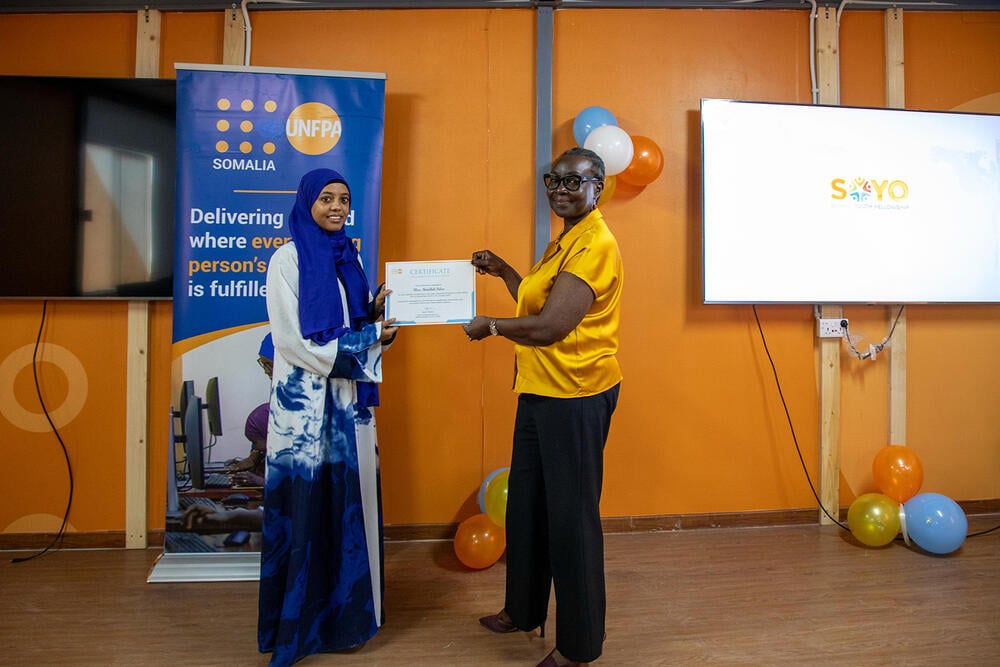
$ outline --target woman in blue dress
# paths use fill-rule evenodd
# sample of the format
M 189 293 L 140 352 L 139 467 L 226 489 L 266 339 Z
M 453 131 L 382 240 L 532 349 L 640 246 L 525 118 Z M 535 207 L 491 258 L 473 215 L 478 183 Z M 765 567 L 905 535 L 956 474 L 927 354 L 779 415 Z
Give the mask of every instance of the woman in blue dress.
M 266 301 L 275 350 L 268 434 L 259 603 L 258 642 L 260 652 L 272 653 L 271 666 L 287 666 L 308 655 L 357 647 L 371 638 L 384 621 L 383 599 L 381 498 L 374 408 L 378 403 L 377 384 L 382 378 L 381 353 L 397 333 L 392 320 L 383 321 L 385 290 L 372 297 L 355 247 L 343 229 L 350 213 L 350 189 L 345 179 L 336 171 L 318 168 L 302 177 L 289 223 L 292 241 L 275 251 L 268 268 Z

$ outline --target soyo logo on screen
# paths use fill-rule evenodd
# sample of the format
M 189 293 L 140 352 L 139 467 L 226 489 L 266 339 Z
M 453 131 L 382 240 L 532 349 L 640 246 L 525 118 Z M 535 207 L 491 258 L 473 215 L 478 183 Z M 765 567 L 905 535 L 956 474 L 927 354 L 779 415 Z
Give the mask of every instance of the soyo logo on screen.
M 909 186 L 903 179 L 881 179 L 857 177 L 850 180 L 842 178 L 835 178 L 830 181 L 831 199 L 867 208 L 908 208 Z

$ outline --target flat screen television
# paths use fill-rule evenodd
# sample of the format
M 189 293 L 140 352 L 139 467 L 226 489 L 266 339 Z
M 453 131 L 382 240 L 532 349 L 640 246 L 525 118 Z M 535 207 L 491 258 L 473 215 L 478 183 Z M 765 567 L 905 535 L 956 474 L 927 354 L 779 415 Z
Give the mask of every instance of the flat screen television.
M 703 186 L 703 299 L 705 303 L 909 304 L 914 303 L 1000 303 L 1000 115 L 769 103 L 705 98 L 701 103 Z
M 102 298 L 163 299 L 172 297 L 174 217 L 176 84 L 175 80 L 77 77 L 0 76 L 0 146 L 4 147 L 6 166 L 0 185 L 0 231 L 4 240 L 0 254 L 0 298 Z

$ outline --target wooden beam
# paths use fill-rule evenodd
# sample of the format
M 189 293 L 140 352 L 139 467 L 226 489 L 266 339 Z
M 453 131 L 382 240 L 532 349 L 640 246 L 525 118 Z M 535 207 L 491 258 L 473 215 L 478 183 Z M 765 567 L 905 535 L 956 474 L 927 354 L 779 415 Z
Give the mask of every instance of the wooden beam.
M 901 312 L 897 321 L 894 314 L 895 308 L 890 308 L 888 312 L 889 328 L 895 324 L 889 349 L 889 409 L 888 444 L 905 445 L 907 436 L 906 431 L 907 333 L 906 311 Z M 903 31 L 903 10 L 899 8 L 886 9 L 884 15 L 885 41 L 886 106 L 892 108 L 905 108 L 904 54 Z
M 144 549 L 147 545 L 148 514 L 147 510 L 148 460 L 148 442 L 147 438 L 148 422 L 148 367 L 149 307 L 146 301 L 129 301 L 128 306 L 126 431 L 126 548 Z
M 839 446 L 841 405 L 840 398 L 840 352 L 841 338 L 819 338 L 818 342 L 819 350 L 819 391 L 820 413 L 819 451 L 820 485 L 819 494 L 821 502 L 819 520 L 821 524 L 833 524 L 830 516 L 838 519 L 839 509 L 840 450 Z M 817 12 L 815 54 L 819 104 L 839 105 L 839 62 L 838 31 L 835 8 L 824 7 Z M 842 316 L 842 308 L 835 306 L 822 306 L 820 316 L 824 318 L 838 318 Z M 816 128 L 816 132 L 822 132 L 824 128 Z
M 841 411 L 840 338 L 819 338 L 820 368 L 820 380 L 819 391 L 820 413 L 819 453 L 820 485 L 819 494 L 822 506 L 819 515 L 819 523 L 824 524 L 832 524 L 831 516 L 838 519 L 839 509 L 840 450 Z M 820 317 L 833 319 L 842 317 L 842 308 L 834 306 L 823 306 Z
M 246 56 L 246 23 L 242 12 L 235 3 L 231 8 L 224 10 L 224 22 L 223 64 L 244 66 Z
M 815 56 L 817 75 L 818 103 L 826 105 L 839 105 L 840 101 L 839 80 L 839 30 L 836 17 L 836 9 L 832 7 L 821 7 L 817 12 L 815 48 L 816 52 Z
M 136 51 L 136 58 L 135 77 L 140 78 L 159 78 L 161 18 L 161 12 L 153 9 L 144 9 L 137 11 Z
M 149 304 L 145 301 L 129 301 L 128 306 L 126 364 L 127 371 L 126 390 L 126 428 L 125 499 L 126 548 L 143 549 L 147 547 L 148 511 L 148 378 Z M 144 9 L 137 12 L 135 77 L 140 78 L 157 78 L 159 73 L 161 14 L 158 10 Z
M 905 102 L 903 32 L 903 9 L 893 8 L 885 11 L 884 17 L 885 45 L 885 52 L 886 106 L 890 108 L 905 108 Z
M 889 423 L 888 444 L 905 445 L 907 440 L 906 425 L 907 408 L 906 403 L 907 394 L 906 390 L 907 376 L 907 331 L 906 314 L 905 309 L 899 316 L 889 346 Z M 893 309 L 889 308 L 889 327 L 894 320 Z

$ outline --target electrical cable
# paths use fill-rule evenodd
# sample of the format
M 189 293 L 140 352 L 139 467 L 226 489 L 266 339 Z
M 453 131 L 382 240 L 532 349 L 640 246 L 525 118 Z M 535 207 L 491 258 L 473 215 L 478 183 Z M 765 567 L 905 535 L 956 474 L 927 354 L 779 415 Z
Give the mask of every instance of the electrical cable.
M 212 453 L 213 449 L 217 443 L 217 438 L 214 434 L 210 434 L 208 443 L 204 449 L 205 455 L 206 456 L 205 463 L 208 464 L 212 463 Z
M 175 470 L 171 473 L 175 475 L 175 481 L 178 485 L 178 491 L 187 491 L 193 489 L 193 484 L 189 469 L 189 463 L 186 457 L 177 462 L 181 465 L 180 473 Z
M 244 66 L 246 67 L 250 66 L 251 43 L 252 28 L 248 11 L 247 10 L 247 4 L 248 0 L 241 0 L 241 10 L 244 20 L 245 42 Z
M 752 305 L 753 311 L 763 346 L 771 367 L 777 389 L 785 414 L 795 448 L 810 489 L 819 507 L 828 518 L 843 529 L 850 530 L 847 526 L 831 515 L 820 499 L 810 476 L 796 436 L 793 424 L 785 398 L 782 391 L 775 364 L 769 350 L 756 307 Z
M 844 329 L 844 337 L 845 343 L 857 358 L 862 360 L 872 358 L 877 354 L 882 352 L 892 337 L 905 306 L 901 304 L 888 333 L 879 344 L 871 346 L 869 352 L 865 353 L 860 352 L 856 347 L 849 330 L 849 322 L 846 318 L 842 319 L 841 323 Z
M 65 533 L 74 493 L 74 483 L 72 467 L 67 448 L 50 416 L 42 395 L 38 378 L 38 367 L 37 356 L 39 349 L 42 332 L 46 321 L 47 301 L 43 301 L 42 315 L 36 339 L 32 357 L 32 368 L 35 387 L 39 403 L 52 431 L 60 445 L 65 459 L 69 482 L 68 496 L 66 507 L 59 530 L 50 543 L 43 549 L 29 556 L 11 559 L 11 563 L 22 563 L 33 559 L 46 553 L 62 541 Z
M 1000 530 L 1000 524 L 992 528 L 974 533 L 967 534 L 967 538 L 982 536 L 998 530 Z

